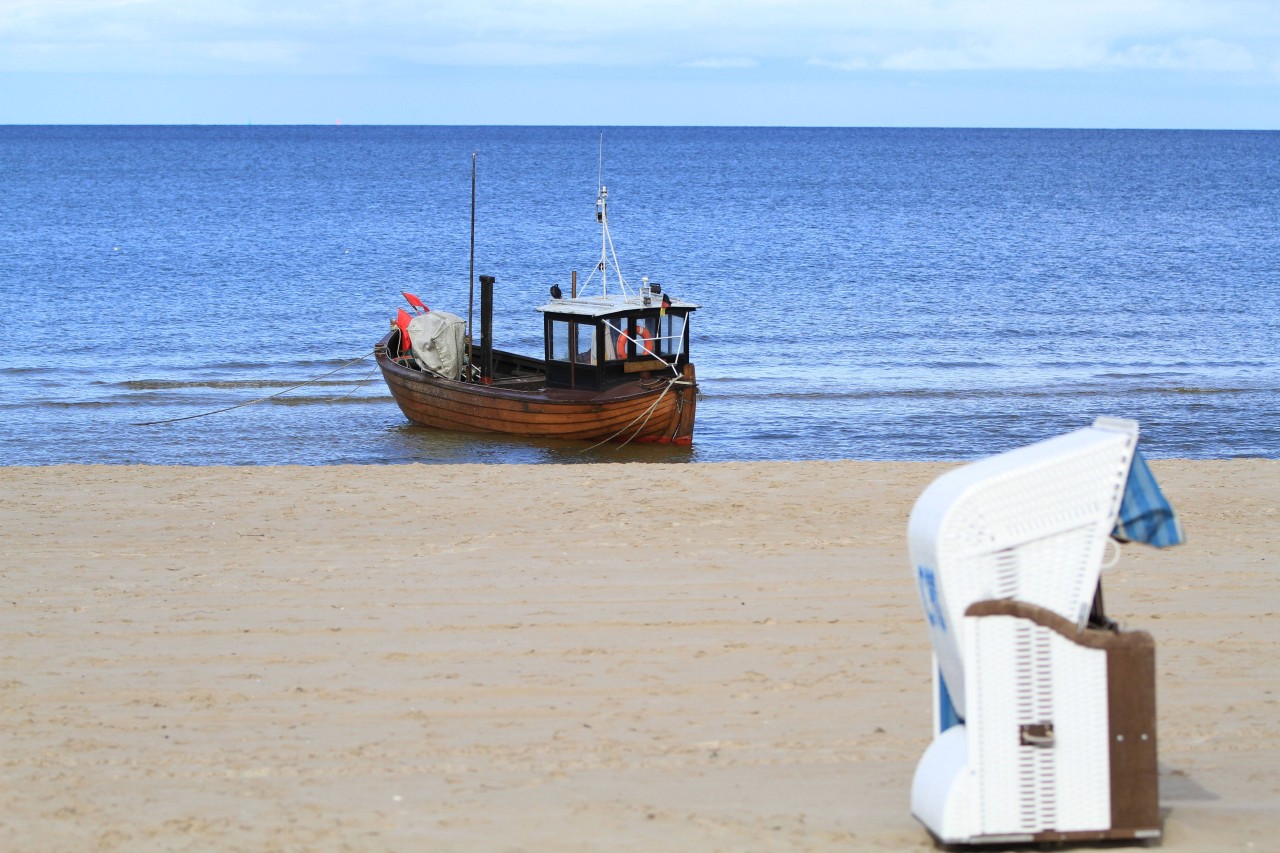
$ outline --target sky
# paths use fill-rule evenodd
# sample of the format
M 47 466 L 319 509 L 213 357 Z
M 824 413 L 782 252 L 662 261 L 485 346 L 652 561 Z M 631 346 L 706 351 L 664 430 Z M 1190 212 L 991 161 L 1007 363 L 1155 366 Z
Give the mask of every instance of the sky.
M 1280 0 L 652 0 L 35 0 L 0 0 L 0 124 L 405 124 L 858 126 L 1280 129 Z

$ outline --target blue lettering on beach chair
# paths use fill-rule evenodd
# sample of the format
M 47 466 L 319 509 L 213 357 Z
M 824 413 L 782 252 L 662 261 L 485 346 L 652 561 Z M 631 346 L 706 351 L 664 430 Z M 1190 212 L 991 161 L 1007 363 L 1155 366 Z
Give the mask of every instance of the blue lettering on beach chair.
M 917 566 L 917 573 L 922 603 L 923 603 L 926 617 L 930 625 L 937 628 L 946 633 L 947 629 L 942 607 L 939 600 L 936 577 L 933 570 L 924 566 Z

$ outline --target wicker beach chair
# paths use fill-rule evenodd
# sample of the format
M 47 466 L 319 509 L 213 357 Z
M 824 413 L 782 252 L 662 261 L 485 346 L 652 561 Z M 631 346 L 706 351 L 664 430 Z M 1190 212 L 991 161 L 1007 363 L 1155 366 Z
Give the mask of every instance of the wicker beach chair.
M 912 812 L 941 842 L 963 844 L 1154 838 L 1160 835 L 1157 788 L 1154 647 L 1151 635 L 1089 626 L 1107 542 L 1116 524 L 1136 450 L 1139 426 L 1134 421 L 1100 418 L 1087 428 L 982 460 L 947 473 L 930 485 L 916 502 L 908 527 L 910 553 L 934 651 L 934 740 L 918 764 L 912 787 Z

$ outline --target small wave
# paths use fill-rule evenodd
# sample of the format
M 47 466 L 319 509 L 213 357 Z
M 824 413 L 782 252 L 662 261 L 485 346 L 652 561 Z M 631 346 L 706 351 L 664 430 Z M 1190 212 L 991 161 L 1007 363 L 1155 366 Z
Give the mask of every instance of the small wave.
M 392 399 L 389 393 L 376 396 L 359 395 L 339 396 L 304 396 L 286 395 L 262 400 L 260 404 L 265 404 L 289 406 L 346 404 L 361 404 L 382 403 Z
M 1095 379 L 1112 380 L 1155 379 L 1177 377 L 1184 377 L 1189 375 L 1189 371 L 1146 371 L 1136 370 L 1125 372 L 1106 372 L 1093 375 Z
M 385 389 L 379 392 L 371 386 L 368 392 L 362 393 L 313 394 L 309 395 L 288 394 L 272 397 L 239 400 L 229 397 L 207 397 L 197 402 L 187 398 L 179 398 L 150 395 L 140 398 L 135 396 L 88 400 L 38 399 L 0 403 L 0 411 L 35 410 L 63 410 L 171 408 L 193 408 L 203 406 L 213 409 L 231 405 L 267 404 L 292 406 L 325 404 L 370 403 L 391 400 L 391 395 Z
M 704 391 L 706 397 L 718 400 L 742 399 L 763 400 L 785 400 L 811 402 L 834 400 L 866 400 L 899 398 L 942 399 L 1017 396 L 1036 396 L 1046 392 L 997 389 L 898 389 L 893 390 L 835 391 L 792 391 L 788 392 L 766 391 L 761 393 Z
M 1151 385 L 1119 388 L 1107 385 L 1046 385 L 1038 387 L 990 388 L 961 388 L 823 391 L 790 391 L 762 390 L 755 393 L 744 390 L 705 390 L 704 396 L 718 400 L 796 401 L 801 402 L 880 400 L 919 400 L 996 399 L 1008 398 L 1027 399 L 1066 397 L 1112 397 L 1118 394 L 1131 395 L 1205 395 L 1268 394 L 1275 393 L 1275 389 L 1241 388 L 1232 387 L 1218 388 L 1171 385 Z
M 963 361 L 944 361 L 922 362 L 912 365 L 918 368 L 941 369 L 965 369 L 978 368 L 989 369 L 998 368 L 1005 369 L 1007 366 L 988 361 Z
M 294 360 L 248 361 L 233 360 L 229 361 L 217 361 L 203 362 L 198 366 L 203 369 L 236 371 L 240 370 L 287 369 L 321 369 L 337 367 L 360 357 L 359 353 L 348 357 L 320 358 L 302 358 Z
M 233 390 L 238 389 L 258 389 L 288 387 L 307 380 L 289 379 L 182 380 L 141 379 L 116 382 L 96 382 L 91 384 L 102 384 L 134 391 L 175 390 L 191 388 L 199 388 Z M 311 386 L 334 386 L 339 387 L 356 385 L 368 380 L 354 377 L 344 379 L 329 379 L 313 380 L 306 383 Z
M 1257 393 L 1261 390 L 1271 394 L 1275 389 L 1237 388 L 1228 387 L 1224 388 L 1215 388 L 1174 386 L 1170 387 L 1156 386 L 1127 389 L 1128 393 L 1175 394 L 1184 394 L 1188 395 L 1237 394 Z
M 14 403 L 0 404 L 0 409 L 11 410 L 39 410 L 43 409 L 64 410 L 87 409 L 136 408 L 136 401 L 112 400 L 94 400 L 78 401 L 56 400 L 36 400 Z

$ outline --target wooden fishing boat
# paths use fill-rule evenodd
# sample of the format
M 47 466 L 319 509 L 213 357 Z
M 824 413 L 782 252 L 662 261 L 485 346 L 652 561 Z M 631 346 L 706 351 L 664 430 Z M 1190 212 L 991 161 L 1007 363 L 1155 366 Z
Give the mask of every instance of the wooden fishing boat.
M 536 309 L 543 314 L 544 350 L 541 358 L 494 349 L 492 339 L 493 276 L 481 276 L 481 340 L 474 346 L 469 321 L 445 312 L 428 310 L 417 298 L 405 293 L 417 315 L 401 310 L 387 335 L 374 347 L 378 366 L 400 410 L 413 423 L 448 430 L 600 442 L 656 442 L 684 445 L 692 443 L 698 388 L 689 354 L 690 316 L 699 306 L 664 293 L 661 286 L 644 279 L 638 291 L 628 287 L 621 275 L 608 233 L 607 190 L 601 186 L 596 215 L 603 231 L 601 260 L 582 290 L 600 273 L 600 294 L 580 295 L 574 272 L 567 297 L 558 286 L 552 287 L 550 300 Z M 616 274 L 615 291 L 609 293 L 609 260 Z

